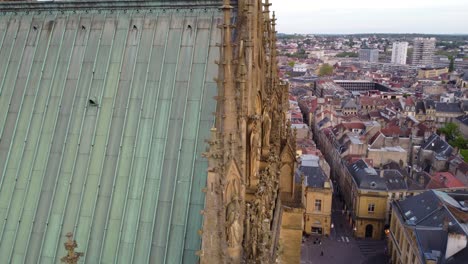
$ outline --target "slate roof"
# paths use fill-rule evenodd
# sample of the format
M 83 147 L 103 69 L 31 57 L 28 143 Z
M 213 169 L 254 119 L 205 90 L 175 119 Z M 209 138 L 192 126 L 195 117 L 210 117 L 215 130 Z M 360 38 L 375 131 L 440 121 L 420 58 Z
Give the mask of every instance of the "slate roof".
M 72 231 L 79 246 L 76 251 L 86 253 L 82 260 L 88 263 L 114 262 L 118 259 L 122 263 L 197 263 L 195 252 L 200 249 L 201 240 L 197 232 L 202 226 L 201 211 L 204 207 L 204 195 L 201 190 L 206 184 L 207 162 L 201 155 L 214 120 L 212 113 L 216 111 L 216 85 L 213 79 L 218 73 L 219 48 L 215 44 L 221 42 L 221 31 L 217 26 L 217 20 L 223 17 L 219 9 L 222 1 L 141 1 L 82 1 L 78 4 L 67 2 L 26 3 L 16 2 L 14 6 L 28 6 L 31 10 L 18 10 L 0 14 L 0 254 L 2 262 L 54 263 L 66 254 L 63 244 L 66 233 Z M 75 12 L 59 10 L 74 6 Z M 162 10 L 162 5 L 179 7 Z M 0 8 L 4 10 L 9 5 L 2 2 Z M 38 13 L 44 7 L 51 12 Z
M 362 189 L 394 191 L 399 190 L 405 190 L 409 188 L 406 182 L 404 177 L 400 171 L 395 169 L 387 169 L 377 170 L 367 164 L 364 160 L 361 159 L 349 165 L 348 164 L 348 169 L 352 176 L 357 186 Z
M 430 108 L 435 109 L 435 105 L 436 103 L 432 100 L 425 100 L 424 103 L 425 101 L 425 106 L 426 110 Z
M 355 109 L 359 108 L 354 99 L 348 99 L 347 101 L 343 102 L 342 107 L 342 108 L 346 109 L 353 108 L 351 109 Z
M 468 126 L 468 115 L 463 115 L 461 116 L 460 116 L 456 118 L 458 121 L 466 126 Z
M 325 118 L 321 120 L 318 124 L 319 129 L 320 128 L 326 124 L 326 123 L 330 121 L 331 120 L 327 117 L 325 117 Z
M 438 102 L 435 104 L 435 108 L 437 112 L 456 113 L 462 113 L 462 111 L 459 104 L 457 103 L 448 103 Z
M 302 166 L 298 169 L 304 174 L 305 178 L 305 185 L 308 187 L 317 188 L 321 188 L 325 185 L 324 184 L 328 179 L 328 178 L 323 171 L 319 166 Z
M 429 150 L 435 152 L 437 157 L 438 156 L 444 158 L 448 158 L 451 154 L 453 150 L 453 149 L 447 142 L 442 139 L 436 134 L 432 134 L 421 146 L 422 151 L 423 150 Z
M 429 260 L 434 260 L 438 262 L 435 263 L 441 263 L 438 261 L 442 254 L 446 251 L 448 234 L 447 231 L 439 229 L 440 230 L 426 229 L 415 229 L 414 231 L 416 239 L 417 239 L 418 245 L 423 253 L 424 259 Z
M 465 101 L 461 101 L 461 109 L 465 112 L 467 112 L 468 110 L 468 100 L 463 100 Z M 468 91 L 467 89 L 466 91 Z
M 431 177 L 427 172 L 423 171 L 419 172 L 418 172 L 412 177 L 414 178 L 408 178 L 408 189 L 411 190 L 422 190 L 426 189 L 427 184 L 430 182 L 431 178 Z
M 396 201 L 400 213 L 408 225 L 418 225 L 428 227 L 443 227 L 443 222 L 445 218 L 449 221 L 449 225 L 448 229 L 450 232 L 461 233 L 466 233 L 468 230 L 465 223 L 459 223 L 457 219 L 451 214 L 447 206 L 461 210 L 468 210 L 468 207 L 464 206 L 445 192 L 430 190 L 415 196 L 408 197 L 404 200 Z
M 426 111 L 425 106 L 423 101 L 419 101 L 416 103 L 415 112 L 416 114 L 423 113 L 421 114 L 426 114 Z
M 454 194 L 431 190 L 412 197 L 408 197 L 404 200 L 394 201 L 392 208 L 396 208 L 399 218 L 410 228 L 409 230 L 415 234 L 417 241 L 419 252 L 423 259 L 434 259 L 438 263 L 466 263 L 466 256 L 468 256 L 468 248 L 466 246 L 449 259 L 445 259 L 445 255 L 447 244 L 447 238 L 449 233 L 461 234 L 467 236 L 468 234 L 468 225 L 465 220 L 468 209 L 460 200 L 466 200 L 468 193 L 457 193 L 457 198 Z M 440 251 L 439 255 L 436 251 Z
M 358 187 L 363 189 L 386 190 L 387 188 L 384 178 L 380 177 L 375 169 L 370 166 L 365 162 L 361 159 L 347 166 L 352 176 Z
M 407 184 L 403 176 L 400 171 L 391 169 L 389 170 L 383 170 L 383 177 L 385 180 L 386 185 L 388 191 L 405 190 L 409 189 L 408 188 Z M 378 169 L 377 173 L 382 173 Z

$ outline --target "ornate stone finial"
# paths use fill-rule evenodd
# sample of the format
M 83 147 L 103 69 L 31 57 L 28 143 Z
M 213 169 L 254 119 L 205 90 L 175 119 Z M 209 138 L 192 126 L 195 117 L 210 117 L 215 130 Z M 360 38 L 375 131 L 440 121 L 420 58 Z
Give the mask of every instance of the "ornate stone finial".
M 64 244 L 65 249 L 69 252 L 68 253 L 67 255 L 61 258 L 61 261 L 67 263 L 72 264 L 76 264 L 78 261 L 80 257 L 84 255 L 84 253 L 80 252 L 75 252 L 75 250 L 78 246 L 76 240 L 73 239 L 73 232 L 69 232 L 65 235 L 68 239 Z
M 268 13 L 269 13 L 269 7 L 273 4 L 269 3 L 269 0 L 265 0 L 265 3 L 263 5 L 265 9 L 265 12 Z
M 276 25 L 276 20 L 277 20 L 275 15 L 275 11 L 273 11 L 272 16 L 272 26 L 275 27 Z

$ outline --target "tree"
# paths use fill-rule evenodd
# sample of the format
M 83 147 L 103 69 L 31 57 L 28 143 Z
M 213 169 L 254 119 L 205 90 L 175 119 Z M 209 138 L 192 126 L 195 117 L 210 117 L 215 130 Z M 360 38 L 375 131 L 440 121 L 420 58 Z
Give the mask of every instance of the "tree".
M 324 64 L 319 68 L 318 75 L 318 76 L 322 77 L 325 76 L 329 76 L 333 75 L 333 70 L 334 72 L 333 66 L 332 66 L 328 64 Z
M 459 149 L 467 149 L 468 147 L 468 139 L 466 139 L 462 136 L 457 136 L 455 139 L 450 141 L 449 144 L 454 147 L 457 147 Z
M 454 58 L 453 56 L 449 56 L 450 63 L 449 66 L 449 70 L 447 71 L 452 72 L 454 71 Z
M 453 147 L 456 147 L 460 149 L 467 149 L 468 147 L 468 139 L 465 139 L 461 133 L 457 124 L 453 123 L 448 123 L 443 127 L 438 130 L 439 135 L 440 134 L 445 134 L 446 141 Z
M 465 162 L 468 162 L 468 149 L 464 149 L 466 150 L 460 150 L 460 153 L 464 159 Z
M 295 61 L 291 61 L 289 63 L 288 61 L 288 65 L 291 67 L 294 67 L 295 63 Z
M 460 133 L 458 125 L 454 123 L 450 122 L 443 127 L 442 127 L 438 130 L 438 134 L 444 134 L 447 142 L 448 142 L 455 139 L 456 137 L 460 136 Z
M 358 53 L 352 52 L 342 52 L 340 53 L 339 53 L 335 56 L 338 57 L 358 57 Z

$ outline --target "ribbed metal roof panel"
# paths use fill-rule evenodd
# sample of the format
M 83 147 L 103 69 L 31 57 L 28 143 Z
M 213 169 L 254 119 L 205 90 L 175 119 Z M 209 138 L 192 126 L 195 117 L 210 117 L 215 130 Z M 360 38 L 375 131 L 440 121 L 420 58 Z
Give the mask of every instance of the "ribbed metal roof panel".
M 198 259 L 195 253 L 201 247 L 198 231 L 201 227 L 204 196 L 201 190 L 206 184 L 207 161 L 200 156 L 214 121 L 216 86 L 213 80 L 219 71 L 213 61 L 219 60 L 220 30 L 216 26 L 221 15 L 217 8 L 165 9 L 138 10 L 134 8 L 107 10 L 101 6 L 101 10 L 56 11 L 46 12 L 35 10 L 0 13 L 0 257 L 15 262 L 56 262 L 66 254 L 63 244 L 66 232 L 74 232 L 79 251 L 86 253 L 81 260 L 91 263 L 105 262 L 140 263 L 195 263 Z

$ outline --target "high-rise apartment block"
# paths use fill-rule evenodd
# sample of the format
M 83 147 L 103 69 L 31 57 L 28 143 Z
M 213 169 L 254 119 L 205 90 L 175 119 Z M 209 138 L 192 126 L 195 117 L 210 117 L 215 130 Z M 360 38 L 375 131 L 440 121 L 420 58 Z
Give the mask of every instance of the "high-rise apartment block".
M 379 53 L 379 49 L 363 48 L 359 50 L 359 60 L 362 61 L 374 62 L 378 62 Z
M 393 45 L 392 50 L 392 54 L 391 63 L 394 64 L 398 64 L 405 65 L 406 63 L 407 54 L 408 42 L 394 42 Z
M 435 48 L 436 39 L 434 38 L 416 38 L 414 39 L 413 48 L 412 62 L 411 64 L 415 66 L 428 66 L 433 64 L 433 59 Z

